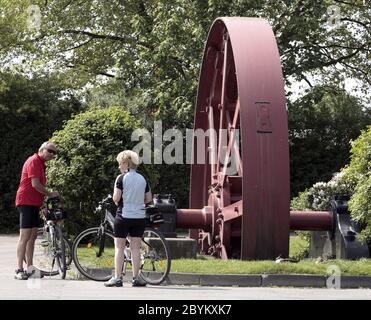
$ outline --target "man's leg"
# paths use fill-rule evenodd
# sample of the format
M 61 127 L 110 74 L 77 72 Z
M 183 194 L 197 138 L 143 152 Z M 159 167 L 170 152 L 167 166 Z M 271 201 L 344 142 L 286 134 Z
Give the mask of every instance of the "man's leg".
M 17 257 L 18 269 L 23 269 L 23 264 L 25 257 L 27 244 L 30 238 L 32 230 L 31 228 L 21 228 L 20 230 L 20 234 L 17 246 Z
M 38 228 L 32 228 L 31 231 L 29 239 L 27 243 L 26 250 L 26 255 L 27 267 L 29 267 L 33 265 L 33 261 L 34 249 L 35 241 L 37 237 Z

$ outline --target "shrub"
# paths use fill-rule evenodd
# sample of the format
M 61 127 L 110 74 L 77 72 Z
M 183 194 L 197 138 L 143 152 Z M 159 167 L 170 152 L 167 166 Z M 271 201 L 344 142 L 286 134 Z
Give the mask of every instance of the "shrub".
M 367 130 L 363 130 L 360 136 L 352 142 L 351 155 L 351 160 L 350 164 L 341 170 L 340 174 L 336 174 L 332 180 L 326 183 L 322 182 L 318 182 L 308 189 L 301 193 L 291 201 L 291 210 L 329 210 L 330 200 L 337 194 L 346 194 L 351 196 L 350 200 L 348 203 L 352 218 L 362 226 L 361 239 L 371 241 L 371 125 Z
M 330 210 L 330 203 L 333 198 L 338 194 L 343 195 L 349 193 L 349 188 L 340 178 L 343 174 L 335 174 L 332 179 L 328 182 L 319 182 L 315 183 L 312 187 L 302 192 L 296 197 L 292 199 L 291 204 L 291 210 L 310 210 L 319 211 Z M 296 231 L 299 237 L 307 242 L 309 247 L 310 237 L 310 231 Z
M 70 233 L 76 233 L 91 225 L 97 225 L 101 217 L 93 216 L 93 209 L 102 198 L 113 191 L 113 185 L 116 177 L 119 173 L 116 157 L 119 152 L 125 149 L 130 149 L 138 142 L 131 142 L 131 132 L 139 126 L 139 121 L 121 107 L 110 107 L 105 109 L 94 109 L 78 115 L 67 122 L 62 130 L 55 132 L 52 139 L 58 146 L 58 157 L 50 162 L 47 173 L 50 186 L 61 193 L 63 205 L 70 213 L 66 223 L 66 227 Z M 141 165 L 138 169 L 148 180 L 153 189 L 157 181 L 157 173 L 151 165 Z
M 330 203 L 333 198 L 337 195 L 344 195 L 349 194 L 349 186 L 341 179 L 342 173 L 336 173 L 333 177 L 329 182 L 318 182 L 314 184 L 311 188 L 307 189 L 303 192 L 299 193 L 298 197 L 293 198 L 291 202 L 291 210 L 310 210 L 319 211 L 330 210 Z
M 371 126 L 368 126 L 368 130 L 363 130 L 360 136 L 356 140 L 352 142 L 351 155 L 351 161 L 349 165 L 343 169 L 341 179 L 343 184 L 347 184 L 352 193 L 349 203 L 349 207 L 353 219 L 362 225 L 364 228 L 361 233 L 361 237 L 370 241 L 371 239 Z

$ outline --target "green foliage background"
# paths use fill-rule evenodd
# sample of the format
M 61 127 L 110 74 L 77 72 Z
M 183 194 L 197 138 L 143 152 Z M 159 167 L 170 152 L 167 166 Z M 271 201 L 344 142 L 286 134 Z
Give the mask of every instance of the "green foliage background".
M 306 95 L 292 103 L 289 102 L 288 107 L 290 154 L 291 184 L 291 193 L 294 197 L 300 192 L 319 181 L 329 181 L 334 173 L 338 171 L 349 162 L 350 142 L 358 137 L 362 129 L 371 122 L 371 110 L 364 107 L 359 99 L 349 94 L 344 90 L 333 85 L 327 87 L 315 86 Z
M 0 135 L 1 139 L 0 154 L 0 230 L 13 230 L 18 226 L 19 216 L 15 209 L 15 195 L 18 187 L 21 170 L 25 159 L 37 151 L 42 142 L 47 141 L 54 131 L 61 128 L 63 121 L 82 108 L 80 102 L 72 96 L 65 94 L 62 100 L 62 87 L 58 78 L 52 75 L 48 77 L 35 77 L 31 80 L 19 75 L 2 73 L 0 80 Z
M 367 129 L 363 130 L 360 136 L 352 142 L 351 155 L 351 159 L 350 164 L 342 168 L 341 172 L 334 177 L 328 182 L 317 182 L 311 187 L 302 192 L 296 197 L 291 200 L 291 210 L 329 210 L 329 204 L 335 195 L 350 195 L 351 197 L 348 203 L 352 218 L 362 226 L 361 237 L 365 240 L 371 242 L 371 181 L 370 177 L 371 173 L 371 126 L 368 126 Z
M 349 202 L 349 206 L 353 218 L 365 227 L 364 228 L 361 234 L 364 237 L 369 241 L 371 241 L 371 125 L 365 130 L 363 130 L 361 135 L 352 143 L 351 156 L 350 164 L 343 171 L 342 180 L 347 183 L 352 194 L 351 200 Z
M 370 30 L 371 10 L 367 1 L 307 0 L 254 0 L 250 1 L 204 0 L 197 1 L 179 0 L 81 1 L 59 0 L 0 0 L 0 130 L 1 134 L 0 211 L 0 228 L 15 228 L 17 220 L 13 203 L 22 164 L 28 156 L 34 152 L 42 142 L 53 136 L 61 145 L 61 155 L 49 169 L 50 182 L 64 193 L 66 204 L 76 217 L 82 202 L 81 222 L 92 223 L 93 218 L 88 217 L 94 204 L 104 194 L 110 191 L 110 182 L 115 173 L 115 162 L 111 159 L 122 149 L 130 146 L 128 138 L 133 128 L 142 127 L 152 131 L 154 120 L 163 120 L 163 131 L 169 128 L 192 128 L 200 65 L 205 41 L 211 24 L 217 17 L 230 16 L 259 17 L 266 19 L 272 27 L 279 49 L 287 91 L 291 163 L 291 190 L 293 196 L 320 181 L 327 181 L 349 161 L 350 140 L 354 140 L 370 121 Z M 160 165 L 143 168 L 153 181 L 155 192 L 173 194 L 182 208 L 188 206 L 189 165 Z M 30 29 L 28 9 L 30 5 L 38 5 L 41 13 L 41 30 Z M 358 98 L 344 91 L 346 77 L 357 80 Z M 297 80 L 308 84 L 298 98 L 293 94 L 291 86 Z M 330 6 L 336 6 L 340 14 L 336 26 L 330 23 L 334 15 Z M 64 121 L 81 112 L 86 112 L 79 117 L 75 117 L 60 130 Z M 123 126 L 123 132 L 117 132 L 114 125 Z M 367 194 L 368 189 L 357 189 L 360 193 Z
M 126 149 L 131 149 L 134 145 L 130 138 L 133 130 L 139 127 L 140 122 L 121 107 L 110 107 L 103 109 L 93 109 L 78 115 L 67 121 L 62 130 L 55 132 L 52 138 L 58 146 L 58 157 L 50 162 L 47 172 L 51 187 L 60 192 L 64 207 L 69 211 L 69 218 L 66 222 L 68 231 L 73 234 L 80 232 L 82 228 L 92 225 L 96 226 L 102 217 L 94 216 L 93 212 L 94 208 L 101 199 L 112 193 L 115 179 L 120 174 L 116 158 L 117 154 Z M 158 174 L 153 166 L 148 165 L 139 167 L 139 171 L 148 179 L 152 189 L 156 189 Z

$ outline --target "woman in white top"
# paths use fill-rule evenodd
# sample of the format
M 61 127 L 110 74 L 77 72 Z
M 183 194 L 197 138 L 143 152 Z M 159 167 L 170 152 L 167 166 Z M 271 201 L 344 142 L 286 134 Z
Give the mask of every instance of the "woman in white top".
M 138 277 L 140 265 L 140 246 L 145 227 L 145 204 L 152 202 L 152 194 L 148 183 L 144 177 L 136 171 L 139 164 L 139 157 L 134 151 L 126 150 L 118 154 L 117 159 L 121 174 L 116 178 L 113 195 L 113 200 L 118 206 L 114 224 L 115 258 L 115 275 L 107 282 L 104 285 L 108 287 L 118 287 L 122 286 L 122 277 L 123 255 L 126 242 L 126 237 L 130 235 L 130 246 L 132 258 L 133 274 L 132 286 L 146 286 L 145 282 L 141 281 Z

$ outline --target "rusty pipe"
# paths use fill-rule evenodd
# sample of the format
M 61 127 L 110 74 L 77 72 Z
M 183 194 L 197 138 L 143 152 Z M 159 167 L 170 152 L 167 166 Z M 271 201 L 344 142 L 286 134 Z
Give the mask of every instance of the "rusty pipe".
M 320 231 L 331 231 L 333 228 L 333 213 L 330 211 L 290 211 L 290 230 Z M 202 209 L 177 209 L 177 221 L 176 228 L 203 229 L 207 226 L 211 226 L 212 222 L 212 208 L 207 206 Z
M 210 226 L 212 223 L 212 212 L 211 207 L 206 206 L 202 209 L 178 209 L 177 211 L 176 228 L 202 229 L 206 226 Z
M 333 227 L 333 213 L 330 211 L 290 211 L 290 230 L 295 230 L 318 231 L 332 231 Z

